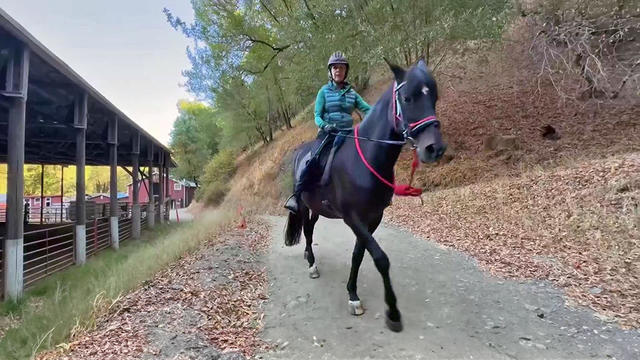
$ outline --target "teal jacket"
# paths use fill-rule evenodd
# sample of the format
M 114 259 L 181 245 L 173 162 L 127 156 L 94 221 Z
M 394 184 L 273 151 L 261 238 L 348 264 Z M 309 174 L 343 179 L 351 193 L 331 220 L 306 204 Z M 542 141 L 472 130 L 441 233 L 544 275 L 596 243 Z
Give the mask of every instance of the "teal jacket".
M 367 115 L 372 108 L 362 98 L 347 82 L 342 89 L 338 88 L 333 81 L 329 81 L 329 83 L 323 86 L 318 92 L 315 104 L 315 122 L 317 126 L 321 128 L 328 124 L 333 124 L 339 129 L 347 129 L 353 127 L 353 119 L 351 115 L 355 108 Z

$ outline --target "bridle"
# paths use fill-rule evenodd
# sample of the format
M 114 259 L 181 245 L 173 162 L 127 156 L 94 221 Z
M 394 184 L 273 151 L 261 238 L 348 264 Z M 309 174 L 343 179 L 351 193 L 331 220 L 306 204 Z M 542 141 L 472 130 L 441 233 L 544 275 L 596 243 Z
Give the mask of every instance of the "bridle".
M 416 149 L 416 142 L 413 136 L 418 129 L 433 124 L 440 124 L 435 115 L 431 115 L 412 123 L 405 121 L 403 116 L 398 93 L 399 89 L 406 85 L 406 81 L 399 84 L 394 82 L 393 96 L 392 101 L 392 110 L 394 118 L 394 126 L 397 130 L 399 124 L 403 139 L 403 143 L 410 143 L 412 148 Z

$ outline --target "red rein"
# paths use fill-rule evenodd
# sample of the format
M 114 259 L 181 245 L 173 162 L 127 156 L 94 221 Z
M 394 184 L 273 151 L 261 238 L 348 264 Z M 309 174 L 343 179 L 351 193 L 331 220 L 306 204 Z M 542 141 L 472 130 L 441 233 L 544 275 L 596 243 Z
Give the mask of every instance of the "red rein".
M 356 126 L 354 130 L 356 148 L 361 159 L 365 166 L 382 182 L 393 189 L 395 195 L 402 196 L 420 196 L 424 190 L 420 188 L 415 188 L 411 186 L 414 174 L 419 165 L 419 159 L 416 151 L 414 149 L 414 157 L 409 184 L 396 184 L 394 179 L 390 182 L 382 177 L 368 162 L 364 156 L 359 143 L 358 134 L 359 126 Z M 392 103 L 392 113 L 394 117 L 394 126 L 397 130 L 397 124 L 403 121 L 402 114 L 396 107 L 396 93 L 398 86 L 394 84 L 394 89 Z M 412 131 L 426 123 L 437 120 L 435 116 L 430 116 L 413 123 L 408 124 L 409 131 Z
M 358 134 L 359 126 L 356 126 L 354 130 L 356 148 L 361 159 L 364 164 L 368 169 L 372 173 L 382 182 L 393 189 L 395 195 L 402 196 L 420 196 L 424 189 L 415 188 L 410 185 L 412 181 L 415 171 L 419 165 L 419 161 L 416 150 L 414 153 L 414 159 L 412 165 L 411 175 L 409 184 L 395 184 L 383 178 L 368 162 L 365 158 L 359 143 Z M 429 120 L 425 119 L 410 125 L 417 126 L 422 123 L 423 123 Z

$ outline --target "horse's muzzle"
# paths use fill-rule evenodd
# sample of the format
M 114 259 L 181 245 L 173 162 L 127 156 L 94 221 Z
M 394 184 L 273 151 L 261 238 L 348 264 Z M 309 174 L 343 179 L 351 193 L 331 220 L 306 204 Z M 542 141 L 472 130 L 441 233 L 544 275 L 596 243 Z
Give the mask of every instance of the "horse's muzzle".
M 430 163 L 435 162 L 442 158 L 447 149 L 447 145 L 443 143 L 439 144 L 430 144 L 424 147 L 418 147 L 417 151 L 420 161 L 424 163 Z

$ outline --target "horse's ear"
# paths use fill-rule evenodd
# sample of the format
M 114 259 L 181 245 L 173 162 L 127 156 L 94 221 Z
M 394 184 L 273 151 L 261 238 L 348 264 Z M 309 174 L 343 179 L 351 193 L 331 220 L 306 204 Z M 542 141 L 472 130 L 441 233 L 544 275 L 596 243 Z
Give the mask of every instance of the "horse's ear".
M 424 56 L 421 56 L 417 64 L 417 66 L 418 68 L 423 70 L 424 71 L 428 74 L 430 73 L 430 71 L 427 66 L 425 60 Z
M 382 57 L 394 74 L 395 79 L 397 83 L 400 83 L 404 81 L 404 79 L 406 72 L 403 68 L 390 62 L 389 61 L 386 57 Z

